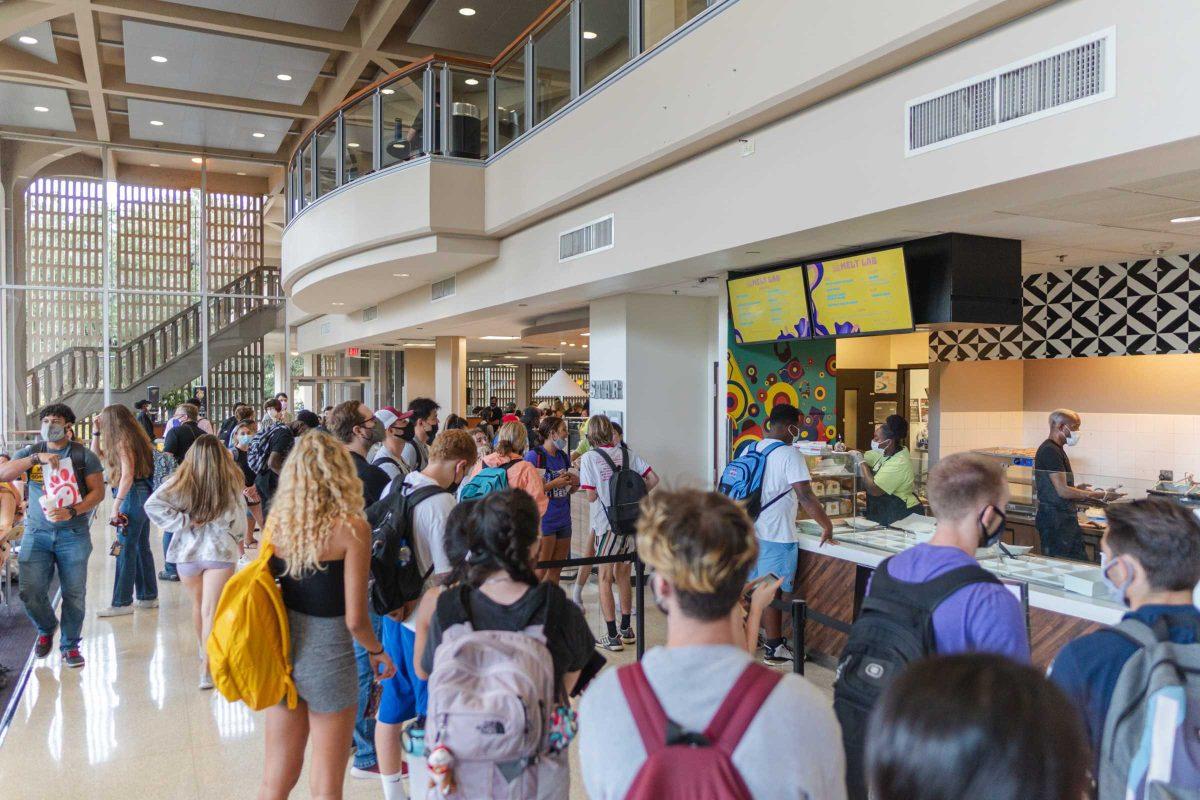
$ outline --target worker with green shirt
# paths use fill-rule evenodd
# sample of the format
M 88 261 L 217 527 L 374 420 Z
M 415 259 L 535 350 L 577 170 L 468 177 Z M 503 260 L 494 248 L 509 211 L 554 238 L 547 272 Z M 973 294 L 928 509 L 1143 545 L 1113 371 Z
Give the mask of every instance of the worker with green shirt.
M 858 468 L 862 486 L 866 493 L 866 518 L 882 525 L 890 525 L 910 515 L 919 504 L 915 491 L 915 477 L 909 450 L 903 445 L 907 441 L 909 428 L 907 421 L 899 415 L 890 415 L 875 431 L 870 450 L 864 454 Z

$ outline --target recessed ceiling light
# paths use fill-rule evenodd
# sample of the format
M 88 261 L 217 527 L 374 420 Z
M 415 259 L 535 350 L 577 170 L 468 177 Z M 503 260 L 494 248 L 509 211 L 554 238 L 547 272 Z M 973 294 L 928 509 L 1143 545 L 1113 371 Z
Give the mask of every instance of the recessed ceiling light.
M 569 342 L 568 347 L 576 347 L 576 344 L 574 343 L 570 343 Z
M 359 148 L 360 144 L 356 142 L 351 142 L 346 145 L 350 148 Z
M 585 344 L 581 346 L 584 349 L 589 349 L 589 345 Z
M 469 86 L 475 86 L 479 84 L 478 80 L 474 78 L 469 78 L 465 80 L 465 84 Z
M 598 33 L 591 31 L 583 31 L 583 38 L 587 40 L 592 40 L 598 38 Z
M 191 162 L 195 164 L 202 164 L 204 160 L 203 158 L 199 157 L 193 157 L 192 159 L 191 157 Z
M 291 74 L 281 73 L 276 75 L 277 80 L 285 82 L 293 80 Z
M 165 124 L 163 121 L 159 120 L 151 120 L 150 123 L 153 126 L 160 127 L 164 125 Z
M 158 63 L 168 63 L 168 58 L 164 56 L 160 55 L 155 55 L 151 56 L 151 61 Z
M 590 332 L 584 332 L 579 335 L 581 336 L 587 338 L 585 337 L 590 337 Z
M 473 8 L 467 7 L 463 7 L 458 10 L 458 14 L 465 16 L 473 16 L 476 14 L 476 10 Z
M 261 132 L 253 132 L 252 135 L 255 138 L 260 138 L 258 139 L 265 138 L 266 133 Z
M 391 88 L 385 88 L 381 90 L 381 94 L 387 95 L 391 95 L 395 93 L 395 90 Z
M 521 339 L 519 336 L 495 335 L 489 335 L 480 337 L 481 340 L 500 341 L 508 341 Z
M 408 273 L 393 273 L 393 277 L 404 278 L 410 277 Z
M 1185 216 L 1171 219 L 1171 223 L 1178 224 L 1191 223 L 1200 221 L 1200 216 Z
M 480 363 L 480 359 L 468 359 L 469 363 Z
M 331 301 L 331 305 L 336 306 L 344 306 L 344 302 L 335 301 Z
M 297 351 L 293 350 L 292 352 L 291 350 L 291 354 L 293 357 L 299 355 L 299 351 Z
M 39 40 L 35 37 L 28 35 L 23 35 L 19 37 L 18 41 L 23 44 L 29 45 L 33 45 L 37 44 Z
M 489 359 L 483 359 L 482 358 L 481 363 L 491 363 L 491 360 Z
M 555 352 L 541 352 L 536 354 L 539 356 L 556 356 L 560 355 L 559 353 Z
M 512 360 L 524 360 L 528 359 L 528 356 L 524 355 L 511 355 L 506 357 Z
M 244 176 L 247 174 L 244 172 L 240 171 L 235 173 L 238 176 Z
M 563 346 L 567 345 L 567 342 L 565 341 L 560 341 L 560 345 Z
M 152 163 L 148 165 L 153 168 L 157 168 L 161 166 L 157 163 Z
M 33 109 L 36 112 L 43 113 L 47 113 L 49 110 L 49 108 L 44 106 L 34 106 Z

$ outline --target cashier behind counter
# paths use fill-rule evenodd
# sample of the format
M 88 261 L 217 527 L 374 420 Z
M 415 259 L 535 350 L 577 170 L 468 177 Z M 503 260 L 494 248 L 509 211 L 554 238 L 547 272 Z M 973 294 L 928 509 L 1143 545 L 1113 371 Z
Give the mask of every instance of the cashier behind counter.
M 870 451 L 864 454 L 858 468 L 866 495 L 866 509 L 864 515 L 867 519 L 882 525 L 890 525 L 903 519 L 913 513 L 919 502 L 915 494 L 915 478 L 910 452 L 903 444 L 908 438 L 909 427 L 907 421 L 899 415 L 890 415 L 875 431 Z
M 1042 554 L 1053 557 L 1088 560 L 1077 516 L 1076 504 L 1082 502 L 1102 502 L 1111 498 L 1106 491 L 1075 486 L 1071 464 L 1064 447 L 1076 445 L 1081 437 L 1081 419 L 1078 413 L 1068 409 L 1057 409 L 1049 415 L 1049 436 L 1040 446 L 1035 454 L 1034 468 L 1037 508 L 1035 522 L 1039 534 Z

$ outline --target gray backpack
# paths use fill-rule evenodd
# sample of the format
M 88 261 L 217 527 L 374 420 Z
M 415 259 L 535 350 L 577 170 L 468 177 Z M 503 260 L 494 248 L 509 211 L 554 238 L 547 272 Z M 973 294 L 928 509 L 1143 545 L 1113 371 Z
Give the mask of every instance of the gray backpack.
M 1098 780 L 1099 800 L 1197 800 L 1200 796 L 1200 629 L 1195 644 L 1181 644 L 1170 641 L 1167 618 L 1160 618 L 1153 628 L 1136 619 L 1126 619 L 1112 629 L 1139 645 L 1139 650 L 1123 666 L 1105 718 Z
M 547 750 L 549 720 L 555 706 L 556 690 L 552 658 L 547 646 L 544 632 L 553 601 L 549 592 L 540 621 L 520 631 L 476 630 L 470 618 L 470 587 L 451 589 L 439 598 L 437 614 L 442 623 L 450 621 L 437 648 L 428 686 L 426 757 L 441 746 L 452 754 L 454 791 L 440 796 L 465 800 L 521 800 L 538 797 L 538 763 Z

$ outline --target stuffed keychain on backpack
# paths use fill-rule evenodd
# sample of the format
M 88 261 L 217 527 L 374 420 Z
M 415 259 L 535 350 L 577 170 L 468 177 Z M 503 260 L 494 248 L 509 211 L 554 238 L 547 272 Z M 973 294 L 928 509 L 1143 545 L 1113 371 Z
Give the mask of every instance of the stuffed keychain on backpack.
M 439 744 L 430 751 L 427 758 L 427 768 L 432 786 L 443 796 L 448 796 L 456 791 L 457 787 L 454 775 L 455 758 L 452 752 L 444 745 Z
M 554 708 L 549 718 L 548 737 L 548 748 L 551 753 L 561 753 L 567 750 L 568 746 L 578 733 L 577 713 L 567 704 L 562 704 Z

